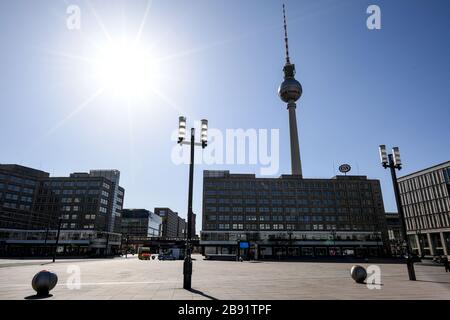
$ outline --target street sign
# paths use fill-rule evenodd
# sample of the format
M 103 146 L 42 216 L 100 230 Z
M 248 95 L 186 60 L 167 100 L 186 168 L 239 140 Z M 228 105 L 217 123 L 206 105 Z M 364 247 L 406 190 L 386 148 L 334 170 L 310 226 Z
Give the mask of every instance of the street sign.
M 241 249 L 245 249 L 249 248 L 249 242 L 240 242 L 239 246 L 240 248 Z

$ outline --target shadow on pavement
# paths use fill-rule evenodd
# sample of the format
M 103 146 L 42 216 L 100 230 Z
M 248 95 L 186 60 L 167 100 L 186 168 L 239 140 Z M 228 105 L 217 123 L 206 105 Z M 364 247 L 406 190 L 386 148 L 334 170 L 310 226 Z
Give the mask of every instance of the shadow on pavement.
M 29 300 L 37 300 L 49 298 L 53 296 L 52 294 L 47 294 L 49 295 L 34 295 L 25 297 L 24 299 Z
M 189 291 L 196 294 L 203 296 L 212 300 L 218 300 L 217 298 L 210 296 L 206 294 L 201 291 L 194 289 L 190 288 L 192 289 L 188 290 Z
M 446 284 L 450 284 L 450 282 L 442 281 L 425 280 L 424 280 L 415 280 L 418 282 L 427 282 L 431 283 Z

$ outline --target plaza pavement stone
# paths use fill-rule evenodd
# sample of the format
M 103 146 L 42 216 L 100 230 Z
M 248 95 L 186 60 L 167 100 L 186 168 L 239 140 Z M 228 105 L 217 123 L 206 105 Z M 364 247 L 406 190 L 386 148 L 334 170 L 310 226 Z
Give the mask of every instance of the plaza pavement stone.
M 183 261 L 139 261 L 136 256 L 131 256 L 127 259 L 123 258 L 87 260 L 59 260 L 53 264 L 46 260 L 0 260 L 0 300 L 23 299 L 35 294 L 31 287 L 31 280 L 36 272 L 45 269 L 53 271 L 58 275 L 59 281 L 48 300 L 122 300 L 151 300 L 172 299 L 179 300 L 230 299 L 234 300 L 327 299 L 450 299 L 450 273 L 445 273 L 443 267 L 417 264 L 416 267 L 417 281 L 408 281 L 406 265 L 393 263 L 377 263 L 381 270 L 381 289 L 368 289 L 366 285 L 354 283 L 349 274 L 352 263 L 342 262 L 256 262 L 206 261 L 198 254 L 193 262 L 192 292 L 182 289 L 183 277 Z M 67 285 L 67 281 L 72 275 L 67 272 L 69 266 L 76 266 L 80 268 L 81 285 L 79 289 L 70 289 Z

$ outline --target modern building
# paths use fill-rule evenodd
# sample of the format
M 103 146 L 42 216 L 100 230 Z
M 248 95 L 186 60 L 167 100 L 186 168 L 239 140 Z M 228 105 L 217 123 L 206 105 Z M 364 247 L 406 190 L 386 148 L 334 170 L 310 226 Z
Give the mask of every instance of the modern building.
M 0 183 L 0 255 L 38 255 L 47 254 L 52 251 L 52 244 L 55 244 L 58 226 L 61 230 L 58 252 L 64 255 L 99 255 L 117 252 L 120 245 L 120 217 L 124 196 L 124 189 L 118 185 L 120 173 L 116 170 L 92 171 L 89 173 L 73 173 L 68 177 L 50 177 L 49 173 L 17 165 L 0 165 L 1 174 Z M 111 176 L 106 177 L 108 171 Z
M 49 178 L 49 173 L 30 168 L 12 164 L 0 164 L 0 229 L 45 229 L 48 224 L 56 222 L 55 218 L 52 213 L 46 212 L 35 212 L 34 207 L 39 191 L 39 181 Z
M 144 238 L 159 237 L 161 236 L 162 222 L 162 218 L 158 215 L 148 210 L 144 209 L 122 209 L 122 228 L 121 230 L 122 236 L 129 238 Z
M 187 224 L 185 219 L 179 217 L 178 213 L 173 211 L 169 208 L 163 208 L 159 207 L 154 209 L 155 214 L 159 215 L 162 219 L 162 237 L 167 238 L 185 238 L 186 236 Z
M 398 256 L 402 254 L 402 247 L 404 239 L 403 239 L 400 220 L 397 212 L 386 212 L 385 216 L 386 218 L 387 229 L 388 235 L 388 239 L 390 247 L 391 252 L 393 256 Z
M 347 254 L 379 256 L 389 253 L 389 247 L 382 244 L 387 242 L 387 231 L 384 207 L 379 180 L 371 180 L 364 176 L 337 176 L 331 179 L 300 179 L 294 175 L 283 175 L 279 178 L 257 178 L 252 174 L 231 174 L 227 171 L 204 171 L 203 188 L 203 216 L 201 238 L 200 242 L 206 255 L 236 254 L 238 242 L 249 242 L 249 248 L 245 253 L 254 258 L 343 255 Z
M 402 205 L 405 216 L 405 220 L 408 238 L 413 249 L 417 253 L 424 256 L 450 255 L 450 160 L 438 165 L 415 172 L 399 178 L 398 179 Z

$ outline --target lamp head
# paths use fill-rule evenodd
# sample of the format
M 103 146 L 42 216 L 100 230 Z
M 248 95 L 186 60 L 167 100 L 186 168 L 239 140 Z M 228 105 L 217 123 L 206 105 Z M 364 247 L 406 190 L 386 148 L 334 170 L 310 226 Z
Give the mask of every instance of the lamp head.
M 382 165 L 386 168 L 388 164 L 389 163 L 385 145 L 380 145 L 379 148 L 380 160 Z
M 400 152 L 398 147 L 393 147 L 392 152 L 393 156 L 394 166 L 400 170 L 402 166 L 402 164 L 400 156 Z
M 202 119 L 201 122 L 201 138 L 202 148 L 205 148 L 207 145 L 207 138 L 208 124 L 208 120 L 204 119 Z
M 180 116 L 179 119 L 179 126 L 178 139 L 178 143 L 180 143 L 185 139 L 186 135 L 186 117 L 182 116 Z

